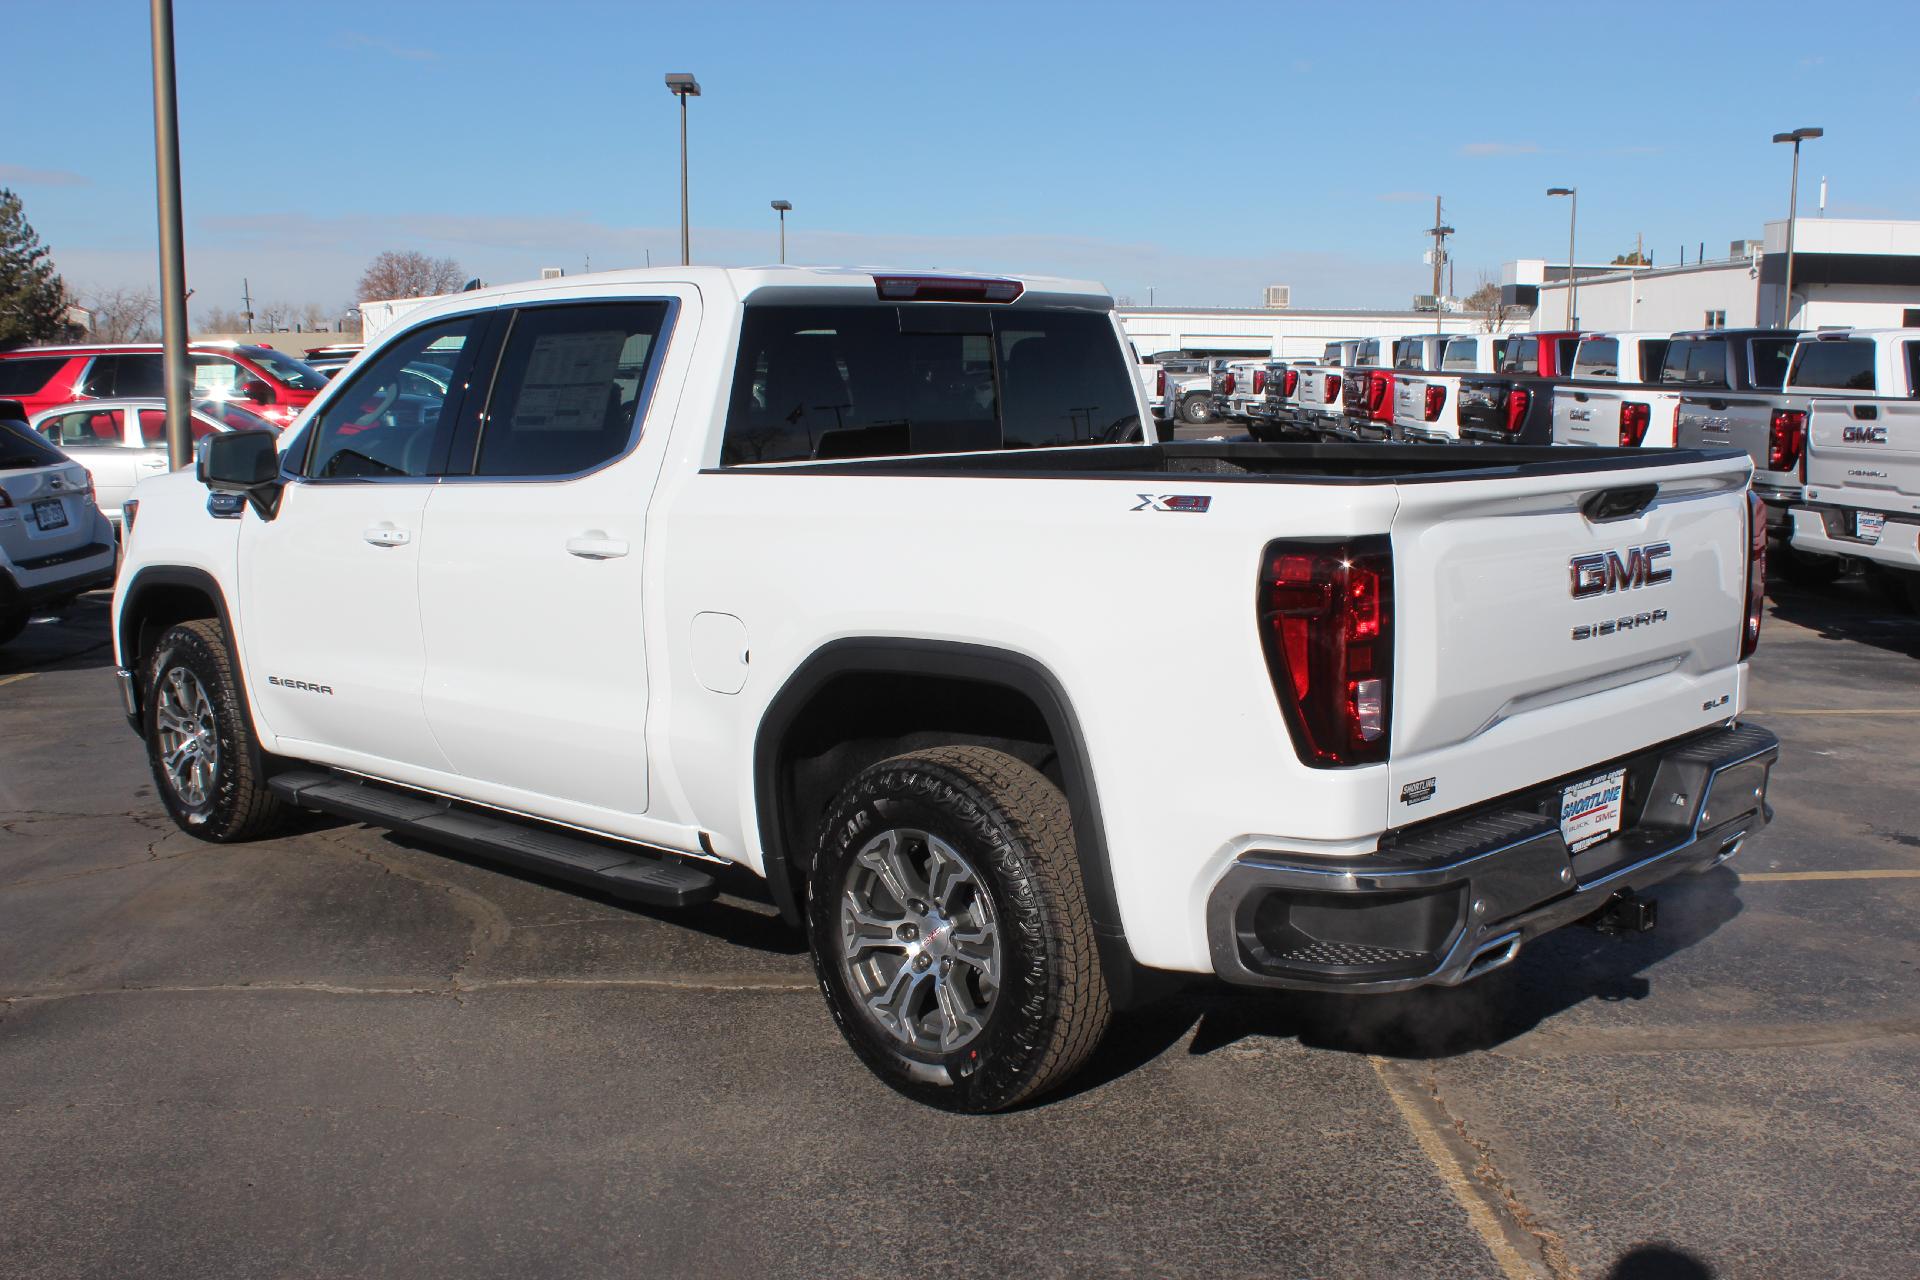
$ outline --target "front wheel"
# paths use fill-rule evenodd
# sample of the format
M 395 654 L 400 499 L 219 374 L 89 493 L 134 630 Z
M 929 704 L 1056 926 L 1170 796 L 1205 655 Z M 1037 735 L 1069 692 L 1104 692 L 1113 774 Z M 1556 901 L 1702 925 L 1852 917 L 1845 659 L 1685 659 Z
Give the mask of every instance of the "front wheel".
M 150 765 L 162 800 L 177 826 L 190 834 L 216 843 L 249 839 L 269 832 L 285 815 L 285 807 L 267 788 L 260 751 L 249 720 L 224 632 L 215 620 L 193 620 L 174 626 L 162 635 L 150 663 L 143 712 Z
M 838 1026 L 857 1055 L 885 1084 L 918 1101 L 953 1111 L 990 1112 L 1015 1106 L 1063 1083 L 1085 1062 L 1112 1016 L 1080 873 L 1067 799 L 1046 777 L 1013 756 L 980 747 L 944 747 L 898 756 L 867 768 L 844 789 L 832 807 L 809 879 L 807 922 L 817 976 Z
M 1206 396 L 1194 395 L 1183 400 L 1180 407 L 1180 418 L 1189 425 L 1206 425 L 1212 423 L 1215 418 L 1210 401 Z

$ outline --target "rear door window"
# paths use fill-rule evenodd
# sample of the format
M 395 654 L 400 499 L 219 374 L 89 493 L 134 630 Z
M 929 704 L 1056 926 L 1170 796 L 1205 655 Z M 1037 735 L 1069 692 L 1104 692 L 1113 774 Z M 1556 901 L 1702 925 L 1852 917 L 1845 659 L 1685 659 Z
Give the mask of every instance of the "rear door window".
M 976 306 L 760 306 L 747 307 L 723 444 L 722 465 L 1084 444 L 1138 438 L 1137 402 L 1120 345 L 1106 313 L 1038 310 L 989 311 Z
M 63 448 L 117 446 L 124 442 L 119 410 L 79 409 L 55 415 L 42 420 L 37 429 L 50 442 Z
M 655 356 L 668 310 L 664 300 L 530 307 L 515 313 L 496 374 L 479 441 L 474 473 L 481 476 L 550 477 L 571 476 L 594 469 L 626 453 L 637 436 L 646 369 Z
M 0 359 L 0 397 L 31 396 L 41 391 L 66 362 L 66 357 Z
M 1787 385 L 1794 387 L 1824 388 L 1869 392 L 1875 391 L 1874 359 L 1874 344 L 1868 340 L 1817 340 L 1796 344 Z
M 159 352 L 149 353 L 102 355 L 94 358 L 80 388 L 82 395 L 92 398 L 125 397 L 159 397 L 164 395 L 163 358 Z

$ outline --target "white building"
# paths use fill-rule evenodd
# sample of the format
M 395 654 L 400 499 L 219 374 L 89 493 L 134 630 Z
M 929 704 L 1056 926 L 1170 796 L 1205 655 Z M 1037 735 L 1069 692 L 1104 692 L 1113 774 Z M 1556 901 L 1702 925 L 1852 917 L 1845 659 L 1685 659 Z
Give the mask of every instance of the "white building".
M 1284 358 L 1320 355 L 1327 341 L 1344 338 L 1397 337 L 1415 334 L 1484 332 L 1485 316 L 1473 313 L 1439 311 L 1264 308 L 1159 308 L 1121 307 L 1116 309 L 1123 327 L 1141 358 L 1161 351 L 1184 350 L 1200 354 L 1265 356 Z M 1526 318 L 1523 313 L 1510 320 L 1502 331 L 1525 328 Z
M 1578 274 L 1576 327 L 1593 330 L 1670 329 L 1782 325 L 1782 298 L 1786 275 L 1785 220 L 1766 223 L 1762 241 L 1735 241 L 1727 258 L 1667 267 L 1609 269 L 1604 275 Z M 1792 305 L 1785 327 L 1807 329 L 1829 326 L 1920 326 L 1920 221 L 1801 218 L 1796 222 Z M 1537 330 L 1564 327 L 1568 297 L 1565 280 L 1548 278 L 1539 283 L 1532 327 Z

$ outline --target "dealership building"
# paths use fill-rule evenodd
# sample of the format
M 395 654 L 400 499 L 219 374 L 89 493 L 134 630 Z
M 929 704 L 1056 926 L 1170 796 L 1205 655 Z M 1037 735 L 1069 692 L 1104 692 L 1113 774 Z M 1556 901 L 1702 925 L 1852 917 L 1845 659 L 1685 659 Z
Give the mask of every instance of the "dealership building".
M 1434 309 L 1384 310 L 1373 309 L 1191 308 L 1118 307 L 1117 312 L 1124 330 L 1141 358 L 1174 349 L 1204 355 L 1236 355 L 1291 358 L 1321 355 L 1328 341 L 1347 338 L 1398 337 L 1419 334 L 1482 332 L 1487 328 L 1485 315 Z M 1526 328 L 1524 312 L 1516 316 L 1508 328 Z
M 1719 327 L 1781 326 L 1787 278 L 1786 221 L 1766 223 L 1762 240 L 1733 242 L 1728 257 L 1665 267 L 1579 267 L 1574 274 L 1575 328 L 1594 330 L 1682 330 Z M 1920 326 L 1920 221 L 1801 218 L 1795 224 L 1791 302 L 1783 319 L 1789 328 Z M 1502 271 L 1503 295 L 1512 303 L 1534 306 L 1531 327 L 1537 330 L 1566 327 L 1569 289 L 1565 267 L 1545 273 L 1540 259 L 1509 262 Z

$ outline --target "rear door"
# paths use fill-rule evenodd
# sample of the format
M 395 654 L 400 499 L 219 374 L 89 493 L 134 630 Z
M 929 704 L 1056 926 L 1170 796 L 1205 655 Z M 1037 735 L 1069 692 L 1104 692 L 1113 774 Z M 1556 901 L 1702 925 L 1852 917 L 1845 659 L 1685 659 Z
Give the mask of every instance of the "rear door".
M 671 333 L 698 330 L 698 294 L 682 286 L 655 296 L 523 306 L 500 315 L 501 355 L 482 411 L 463 416 L 447 478 L 431 495 L 422 547 L 419 600 L 427 657 L 424 703 L 427 721 L 456 771 L 472 781 L 476 798 L 565 820 L 592 823 L 597 813 L 642 814 L 649 806 L 646 735 L 649 689 L 644 587 L 646 514 L 664 453 L 675 395 L 660 395 L 658 377 Z
M 1392 535 L 1397 643 L 1392 701 L 1391 824 L 1398 825 L 1571 772 L 1719 722 L 1737 711 L 1746 568 L 1746 466 L 1740 461 L 1705 461 L 1402 485 Z M 1599 492 L 1658 485 L 1652 503 L 1630 517 L 1595 523 L 1581 506 Z

